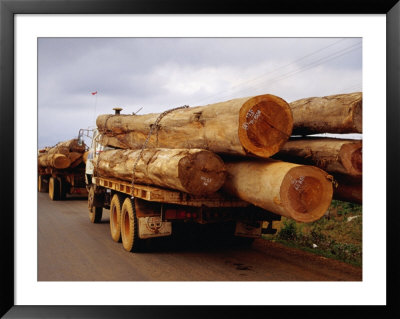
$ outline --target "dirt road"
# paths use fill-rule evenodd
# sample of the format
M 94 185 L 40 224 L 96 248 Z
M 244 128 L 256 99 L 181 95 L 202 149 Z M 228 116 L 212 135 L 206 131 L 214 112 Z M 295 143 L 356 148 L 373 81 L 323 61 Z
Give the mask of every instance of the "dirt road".
M 87 199 L 69 198 L 64 201 L 51 201 L 46 193 L 38 193 L 38 281 L 45 281 L 359 281 L 363 278 L 361 269 L 336 261 L 330 260 L 263 240 L 258 240 L 250 247 L 239 246 L 209 238 L 205 241 L 194 236 L 152 240 L 146 253 L 129 253 L 123 250 L 122 245 L 111 240 L 109 228 L 109 211 L 104 209 L 102 223 L 98 224 L 90 223 L 87 212 Z

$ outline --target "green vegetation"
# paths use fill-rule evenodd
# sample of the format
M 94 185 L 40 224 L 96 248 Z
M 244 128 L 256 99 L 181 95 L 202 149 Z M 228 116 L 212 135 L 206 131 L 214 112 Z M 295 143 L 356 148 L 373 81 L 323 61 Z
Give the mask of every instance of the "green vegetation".
M 263 236 L 267 239 L 283 243 L 289 246 L 306 250 L 326 257 L 340 260 L 361 267 L 362 263 L 362 207 L 361 205 L 333 200 L 325 216 L 313 223 L 298 223 L 290 219 L 282 217 L 282 221 L 274 223 L 274 228 L 278 229 L 277 234 Z

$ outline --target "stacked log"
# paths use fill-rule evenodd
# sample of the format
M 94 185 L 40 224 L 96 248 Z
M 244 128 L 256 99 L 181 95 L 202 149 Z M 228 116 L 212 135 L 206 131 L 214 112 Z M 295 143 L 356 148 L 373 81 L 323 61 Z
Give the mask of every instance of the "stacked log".
M 206 150 L 194 149 L 155 149 L 145 149 L 141 155 L 141 150 L 122 150 L 120 149 L 104 151 L 99 154 L 95 168 L 95 174 L 100 176 L 116 178 L 121 180 L 132 181 L 134 176 L 134 182 L 141 184 L 149 184 L 167 188 L 176 189 L 194 195 L 204 195 L 211 194 L 220 189 L 224 182 L 226 173 L 224 164 L 218 155 Z M 139 159 L 135 167 L 138 156 Z
M 339 200 L 358 204 L 362 204 L 362 178 L 353 178 L 346 175 L 342 175 L 338 174 L 340 175 L 335 175 L 335 179 L 337 182 L 334 192 L 333 198 Z
M 332 177 L 322 170 L 316 167 L 300 165 L 268 159 L 263 160 L 251 160 L 235 161 L 226 163 L 228 173 L 226 182 L 223 187 L 225 191 L 253 204 L 269 211 L 283 216 L 288 217 L 300 222 L 311 222 L 317 220 L 323 216 L 327 210 L 331 202 L 333 189 L 332 188 Z
M 293 116 L 294 125 L 293 130 L 293 135 L 304 135 L 324 133 L 362 133 L 362 92 L 356 92 L 349 94 L 341 94 L 322 97 L 312 97 L 298 100 L 290 103 Z
M 68 157 L 62 154 L 44 154 L 39 156 L 38 161 L 39 166 L 44 168 L 49 167 L 55 168 L 58 169 L 64 169 L 69 167 L 71 163 L 71 162 L 68 158 Z
M 281 147 L 287 140 L 292 133 L 293 121 L 292 114 L 288 103 L 276 96 L 267 94 L 258 96 L 235 99 L 219 103 L 177 110 L 163 117 L 155 134 L 150 137 L 147 147 L 152 148 L 204 149 L 217 153 L 245 156 L 250 155 L 267 158 L 278 152 Z M 160 114 L 134 115 L 121 115 L 100 115 L 96 121 L 99 132 L 103 134 L 101 144 L 113 147 L 127 149 L 140 149 L 144 143 L 152 126 L 156 121 Z
M 62 169 L 73 168 L 77 166 L 82 163 L 83 159 L 83 155 L 85 151 L 85 144 L 79 145 L 77 138 L 67 141 L 58 143 L 56 146 L 49 148 L 44 149 L 39 151 L 38 162 L 39 167 L 44 168 L 51 167 L 49 168 Z
M 317 166 L 331 173 L 335 179 L 334 198 L 355 203 L 362 204 L 362 140 L 351 140 L 339 137 L 344 133 L 362 133 L 362 92 L 301 99 L 290 103 L 294 122 L 293 135 L 304 135 L 300 138 L 292 138 L 285 144 L 274 158 L 285 160 L 292 162 Z M 326 138 L 304 137 L 305 134 L 338 133 L 338 138 Z
M 349 175 L 359 177 L 362 175 L 362 141 L 349 139 L 327 138 L 307 137 L 305 138 L 292 138 L 286 143 L 275 157 L 281 159 L 296 163 L 314 165 L 326 171 L 331 173 Z

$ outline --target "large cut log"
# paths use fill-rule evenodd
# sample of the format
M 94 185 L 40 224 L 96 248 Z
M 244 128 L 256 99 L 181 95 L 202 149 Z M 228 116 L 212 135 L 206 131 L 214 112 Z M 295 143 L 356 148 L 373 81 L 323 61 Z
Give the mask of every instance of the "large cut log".
M 336 183 L 336 187 L 334 187 L 334 191 L 333 198 L 339 200 L 358 204 L 362 204 L 362 178 L 350 178 L 344 175 L 336 175 L 334 176 Z
M 66 156 L 64 154 L 60 154 L 56 153 L 57 154 L 44 154 L 39 156 L 38 159 L 38 163 L 40 167 L 52 167 L 58 169 L 64 169 L 69 167 L 71 163 L 70 159 Z
M 282 98 L 267 94 L 258 96 L 235 99 L 219 103 L 176 110 L 166 115 L 161 119 L 157 132 L 151 136 L 147 148 L 176 148 L 189 149 L 194 148 L 210 150 L 216 153 L 227 154 L 245 155 L 250 154 L 262 157 L 268 157 L 276 153 L 291 135 L 293 120 L 289 105 Z M 96 123 L 99 130 L 103 137 L 101 143 L 109 146 L 126 149 L 140 149 L 147 138 L 150 129 L 160 114 L 147 114 L 145 115 L 102 115 L 98 116 Z
M 83 154 L 83 153 L 74 152 L 70 152 L 68 155 L 68 158 L 72 161 L 70 162 L 74 162 L 80 158 L 82 158 Z
M 227 192 L 264 209 L 279 215 L 294 219 L 300 222 L 311 222 L 317 220 L 322 217 L 327 210 L 331 202 L 333 192 L 332 177 L 317 167 L 300 165 L 269 159 L 263 160 L 248 160 L 231 162 L 225 163 L 227 171 L 227 178 L 223 188 Z
M 362 141 L 359 140 L 328 138 L 293 138 L 284 144 L 279 153 L 275 155 L 275 158 L 294 163 L 303 164 L 314 165 L 328 172 L 344 174 L 354 176 L 362 176 Z
M 69 153 L 74 152 L 83 154 L 85 150 L 85 144 L 79 145 L 78 140 L 79 139 L 72 139 L 67 141 L 58 143 L 57 145 L 49 149 L 47 153 L 49 154 L 53 154 L 57 153 L 67 155 L 67 157 Z
M 202 195 L 214 193 L 224 184 L 226 174 L 224 163 L 217 155 L 209 151 L 196 149 L 145 149 L 137 163 L 135 174 L 134 183 L 154 185 L 178 190 L 195 195 Z M 95 168 L 95 176 L 109 177 L 127 181 L 132 181 L 135 162 L 140 153 L 140 150 L 108 150 L 100 153 Z
M 342 94 L 323 97 L 312 97 L 298 100 L 290 103 L 293 116 L 293 135 L 304 135 L 322 133 L 362 133 L 362 92 L 356 92 L 349 94 Z
M 85 144 L 79 145 L 77 139 L 73 139 L 68 141 L 59 143 L 55 146 L 51 148 L 46 148 L 39 151 L 38 161 L 38 165 L 43 168 L 48 167 L 59 169 L 65 169 L 69 167 L 73 168 L 79 165 L 82 161 L 82 157 L 85 150 Z
M 89 151 L 86 151 L 83 155 L 82 157 L 85 164 L 86 164 L 89 153 Z

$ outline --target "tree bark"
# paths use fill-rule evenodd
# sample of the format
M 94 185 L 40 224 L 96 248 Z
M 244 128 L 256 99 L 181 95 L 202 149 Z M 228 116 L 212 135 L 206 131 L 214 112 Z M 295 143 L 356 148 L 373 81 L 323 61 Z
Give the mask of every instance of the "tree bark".
M 166 115 L 160 122 L 157 132 L 153 133 L 148 144 L 148 148 L 177 148 L 188 149 L 195 148 L 208 150 L 222 154 L 234 154 L 244 156 L 248 154 L 263 157 L 268 157 L 276 153 L 291 135 L 293 122 L 292 116 L 289 105 L 283 99 L 267 94 L 253 97 L 240 98 L 209 105 L 176 110 Z M 140 149 L 147 138 L 150 129 L 160 114 L 147 114 L 145 115 L 100 115 L 97 119 L 96 124 L 102 136 L 101 144 L 126 149 Z
M 72 152 L 75 152 L 83 154 L 85 150 L 85 144 L 79 145 L 78 143 L 78 139 L 73 139 L 67 141 L 58 143 L 57 145 L 49 149 L 47 153 L 49 154 L 53 154 L 57 153 L 67 155 Z
M 335 95 L 323 97 L 313 97 L 298 100 L 290 103 L 293 116 L 293 135 L 304 135 L 322 133 L 362 133 L 362 92 L 355 92 L 357 93 Z
M 218 156 L 211 152 L 197 149 L 145 149 L 136 167 L 134 182 L 140 184 L 149 184 L 177 190 L 196 195 L 204 195 L 213 193 L 220 189 L 224 182 L 226 174 L 224 163 Z M 100 153 L 95 165 L 95 176 L 109 177 L 127 181 L 132 181 L 133 175 L 134 164 L 141 150 L 108 150 Z
M 225 191 L 253 204 L 276 214 L 288 217 L 300 222 L 311 222 L 317 220 L 323 216 L 331 203 L 333 191 L 332 182 L 332 177 L 317 167 L 300 165 L 269 159 L 263 160 L 248 160 L 225 163 L 227 171 L 227 178 L 223 188 Z
M 42 167 L 51 167 L 59 169 L 64 169 L 69 167 L 71 163 L 70 159 L 66 156 L 63 154 L 44 154 L 40 156 L 39 155 L 38 162 L 39 166 Z
M 338 185 L 334 187 L 334 191 L 333 198 L 339 200 L 358 204 L 362 204 L 362 178 L 353 178 L 343 175 L 335 175 L 334 178 Z
M 82 158 L 83 154 L 84 153 L 73 152 L 69 152 L 67 156 L 70 160 L 72 164 L 73 163 Z
M 89 153 L 89 151 L 86 151 L 83 155 L 82 157 L 85 164 L 86 164 Z
M 275 158 L 300 164 L 314 165 L 328 172 L 344 174 L 354 176 L 362 176 L 362 141 L 359 140 L 328 138 L 293 138 L 286 142 Z

